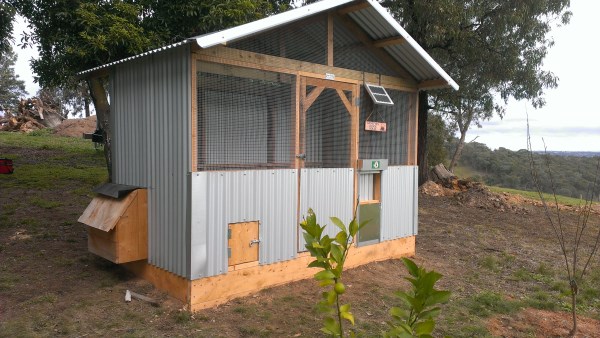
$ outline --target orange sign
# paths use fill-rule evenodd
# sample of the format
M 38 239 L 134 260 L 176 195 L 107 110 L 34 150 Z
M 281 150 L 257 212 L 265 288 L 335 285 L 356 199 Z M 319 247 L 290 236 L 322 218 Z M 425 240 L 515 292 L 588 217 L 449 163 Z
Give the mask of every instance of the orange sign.
M 365 130 L 367 131 L 386 132 L 387 130 L 387 124 L 382 122 L 378 122 L 366 121 L 365 124 Z

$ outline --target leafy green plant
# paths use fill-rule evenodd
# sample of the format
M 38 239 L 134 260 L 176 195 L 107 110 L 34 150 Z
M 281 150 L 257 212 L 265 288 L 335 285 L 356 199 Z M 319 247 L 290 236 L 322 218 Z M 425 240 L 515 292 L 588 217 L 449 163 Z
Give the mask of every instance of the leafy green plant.
M 327 235 L 323 236 L 324 227 L 316 223 L 316 216 L 312 209 L 308 209 L 308 215 L 300 225 L 304 231 L 305 246 L 315 260 L 307 266 L 321 268 L 314 276 L 321 286 L 330 289 L 322 293 L 322 299 L 319 303 L 319 309 L 327 314 L 324 320 L 324 327 L 320 330 L 334 337 L 344 337 L 343 320 L 347 321 L 354 325 L 354 317 L 350 310 L 350 304 L 340 305 L 340 295 L 345 294 L 346 288 L 342 281 L 343 267 L 357 232 L 368 222 L 358 224 L 355 216 L 347 227 L 341 220 L 335 217 L 330 217 L 331 220 L 340 230 L 333 239 Z
M 451 294 L 449 291 L 435 290 L 435 283 L 443 276 L 435 271 L 428 271 L 423 268 L 419 267 L 411 260 L 407 258 L 402 258 L 403 262 L 411 276 L 405 278 L 412 284 L 412 288 L 409 292 L 399 291 L 395 293 L 405 304 L 407 308 L 393 307 L 389 310 L 393 320 L 389 322 L 391 329 L 384 333 L 384 337 L 420 337 L 424 338 L 431 337 L 435 327 L 435 322 L 434 318 L 439 314 L 441 308 L 436 305 L 447 302 Z

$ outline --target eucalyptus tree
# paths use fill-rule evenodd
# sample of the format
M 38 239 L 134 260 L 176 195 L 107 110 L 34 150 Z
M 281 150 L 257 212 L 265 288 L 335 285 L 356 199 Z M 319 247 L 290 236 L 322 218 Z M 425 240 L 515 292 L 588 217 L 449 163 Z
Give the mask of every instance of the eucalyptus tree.
M 260 18 L 272 12 L 275 1 L 261 0 L 231 0 L 226 2 L 215 0 L 175 0 L 171 1 L 149 0 L 106 0 L 102 1 L 82 0 L 4 0 L 27 19 L 31 32 L 22 37 L 23 43 L 37 48 L 40 58 L 31 61 L 32 68 L 41 87 L 54 88 L 76 83 L 73 79 L 78 72 L 107 64 L 111 62 L 196 35 L 224 28 Z M 90 95 L 103 131 L 105 156 L 111 180 L 111 131 L 108 123 L 110 116 L 110 105 L 107 96 L 106 79 L 102 77 L 95 77 L 87 80 Z M 278 8 L 285 8 L 285 4 L 281 4 Z
M 557 87 L 558 78 L 551 72 L 542 68 L 544 59 L 553 42 L 548 32 L 555 26 L 568 23 L 570 18 L 569 0 L 522 0 L 518 1 L 490 0 L 469 1 L 461 0 L 431 0 L 427 1 L 405 0 L 384 0 L 382 3 L 411 35 L 461 86 L 460 91 L 421 91 L 419 97 L 419 178 L 420 184 L 427 180 L 428 167 L 426 161 L 427 116 L 430 110 L 445 115 L 450 122 L 460 130 L 462 142 L 469 127 L 496 114 L 503 115 L 501 104 L 511 98 L 530 101 L 534 107 L 544 106 L 544 89 Z M 460 156 L 460 145 L 455 157 Z
M 10 46 L 8 46 L 5 52 L 0 52 L 0 112 L 13 111 L 17 108 L 20 98 L 26 96 L 27 94 L 24 81 L 20 80 L 18 74 L 15 73 L 14 67 L 17 57 L 15 53 L 12 50 Z

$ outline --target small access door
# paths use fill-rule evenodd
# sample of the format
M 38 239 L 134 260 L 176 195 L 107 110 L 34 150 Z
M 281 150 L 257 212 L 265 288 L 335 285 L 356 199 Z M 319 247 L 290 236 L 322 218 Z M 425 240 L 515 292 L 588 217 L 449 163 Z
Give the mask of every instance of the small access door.
M 259 246 L 260 242 L 259 237 L 259 221 L 253 222 L 232 223 L 228 225 L 228 265 L 231 266 L 258 261 L 259 257 Z

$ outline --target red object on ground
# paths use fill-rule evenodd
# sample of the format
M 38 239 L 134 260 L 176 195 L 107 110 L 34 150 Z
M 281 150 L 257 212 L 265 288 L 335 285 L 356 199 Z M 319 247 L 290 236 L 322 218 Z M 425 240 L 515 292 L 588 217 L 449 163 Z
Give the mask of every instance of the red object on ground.
M 9 159 L 4 158 L 0 158 L 0 174 L 12 174 L 14 170 L 13 165 L 13 161 Z

